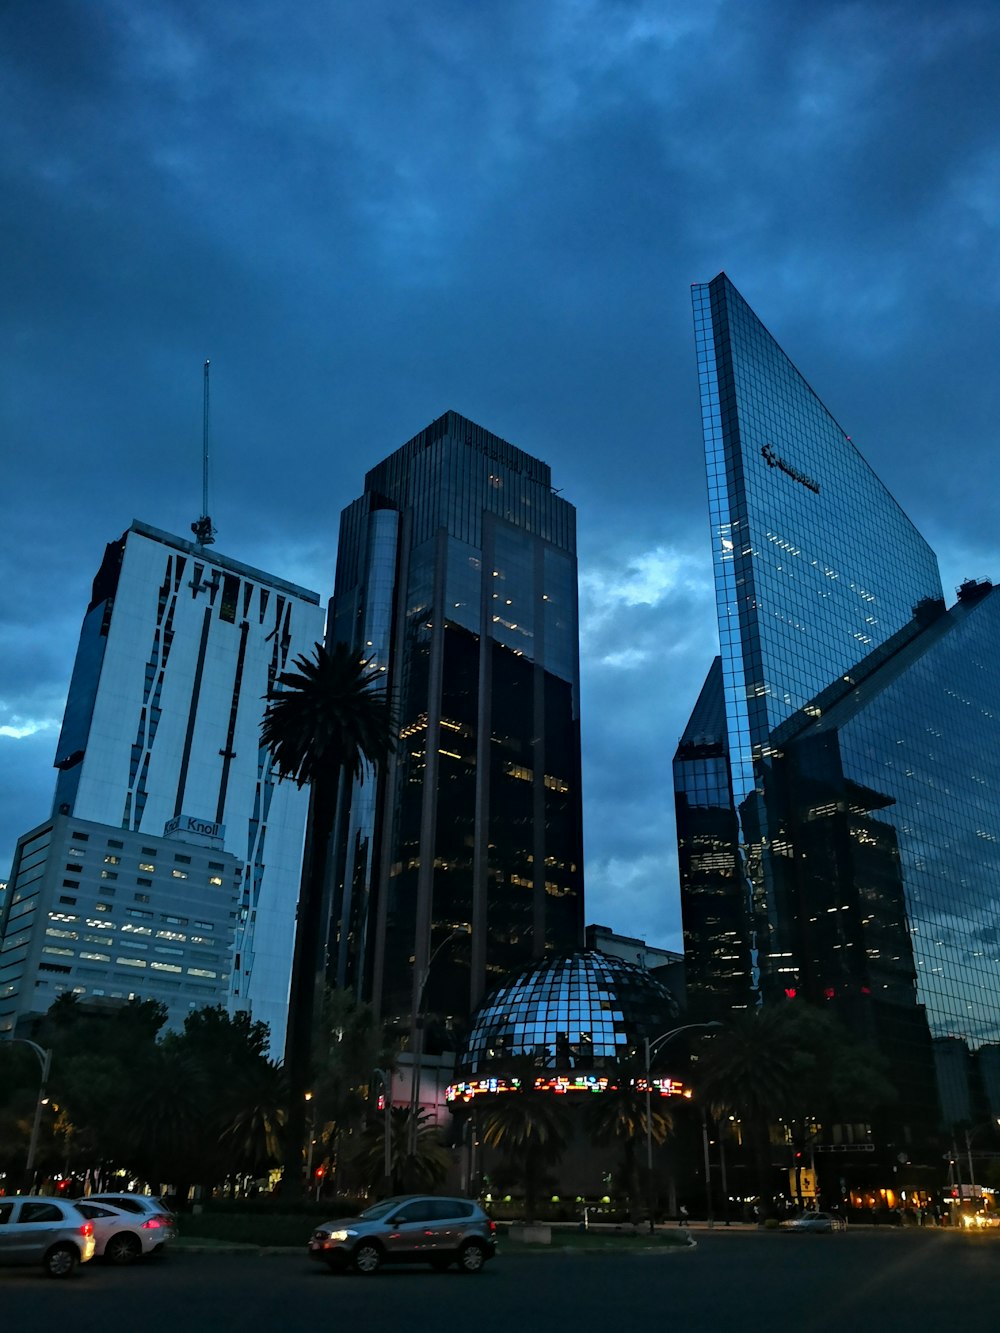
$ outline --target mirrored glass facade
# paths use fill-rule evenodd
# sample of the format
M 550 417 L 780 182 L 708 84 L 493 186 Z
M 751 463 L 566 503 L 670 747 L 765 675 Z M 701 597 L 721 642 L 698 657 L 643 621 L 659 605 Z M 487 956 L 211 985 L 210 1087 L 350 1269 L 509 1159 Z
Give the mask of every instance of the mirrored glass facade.
M 550 951 L 575 948 L 582 938 L 582 858 L 575 510 L 553 490 L 548 466 L 450 411 L 370 472 L 362 496 L 343 512 L 330 634 L 375 659 L 398 709 L 401 744 L 376 785 L 352 793 L 347 833 L 338 844 L 333 891 L 329 966 L 334 980 L 375 1001 L 386 1017 L 404 1017 L 421 1008 L 461 1023 L 496 981 Z
M 991 1050 L 1000 1050 L 1000 951 L 993 942 L 1000 916 L 1000 864 L 992 848 L 1000 827 L 992 730 L 1000 713 L 1000 624 L 989 585 L 963 585 L 958 605 L 946 612 L 934 555 L 723 274 L 693 292 L 709 480 L 721 647 L 676 754 L 674 766 L 689 1002 L 694 1017 L 711 1017 L 727 1009 L 798 996 L 835 1007 L 856 1030 L 879 1041 L 911 1122 L 927 1126 L 958 1119 L 948 1107 L 984 1112 L 991 1099 Z

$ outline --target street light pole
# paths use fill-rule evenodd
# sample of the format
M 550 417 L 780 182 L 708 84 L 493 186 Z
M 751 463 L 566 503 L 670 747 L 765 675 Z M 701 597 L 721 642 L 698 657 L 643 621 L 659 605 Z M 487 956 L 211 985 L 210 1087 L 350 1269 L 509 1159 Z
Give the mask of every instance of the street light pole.
M 464 924 L 454 928 L 438 945 L 430 955 L 421 977 L 413 1020 L 413 1062 L 411 1073 L 410 1115 L 408 1129 L 408 1154 L 412 1157 L 416 1154 L 417 1125 L 420 1103 L 420 1090 L 424 1027 L 424 997 L 432 965 L 443 949 L 458 936 L 470 933 L 469 927 Z
M 34 1165 L 40 1129 L 42 1109 L 47 1100 L 47 1083 L 51 1067 L 52 1053 L 51 1049 L 43 1048 L 34 1042 L 24 1038 L 12 1038 L 8 1040 L 29 1046 L 39 1060 L 41 1068 L 41 1076 L 30 1139 L 25 1171 L 25 1187 L 30 1192 L 34 1182 Z
M 721 1027 L 721 1023 L 716 1020 L 704 1023 L 686 1024 L 671 1030 L 650 1041 L 648 1036 L 644 1038 L 645 1096 L 645 1113 L 648 1222 L 650 1236 L 654 1233 L 655 1226 L 654 1219 L 655 1204 L 653 1182 L 651 1112 L 651 1058 L 670 1040 L 681 1032 L 697 1029 L 709 1029 Z
M 384 1112 L 384 1179 L 383 1186 L 387 1197 L 392 1194 L 392 1105 L 391 1072 L 380 1068 L 373 1071 L 381 1080 L 383 1088 Z
M 701 1108 L 703 1151 L 705 1175 L 706 1205 L 707 1223 L 710 1229 L 714 1227 L 714 1221 L 711 1182 L 711 1168 L 706 1110 L 704 1104 Z

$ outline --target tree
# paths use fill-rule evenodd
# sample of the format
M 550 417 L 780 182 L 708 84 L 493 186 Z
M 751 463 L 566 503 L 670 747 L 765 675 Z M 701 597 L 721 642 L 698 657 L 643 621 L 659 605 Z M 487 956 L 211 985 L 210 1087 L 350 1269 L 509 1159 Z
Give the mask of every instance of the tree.
M 873 1048 L 856 1040 L 833 1016 L 803 1001 L 787 1001 L 740 1013 L 723 1029 L 704 1041 L 704 1053 L 693 1068 L 696 1090 L 715 1113 L 733 1113 L 744 1122 L 754 1159 L 760 1200 L 765 1215 L 773 1209 L 771 1170 L 771 1127 L 782 1120 L 799 1152 L 809 1145 L 813 1126 L 863 1118 L 895 1098 L 895 1090 L 883 1072 L 884 1062 Z
M 638 1150 L 646 1142 L 647 1122 L 647 1093 L 639 1088 L 639 1080 L 645 1078 L 645 1065 L 635 1056 L 617 1061 L 607 1089 L 587 1100 L 585 1111 L 587 1127 L 595 1142 L 604 1145 L 620 1143 L 622 1148 L 622 1173 L 629 1204 L 629 1219 L 633 1223 L 637 1220 L 640 1196 L 637 1164 Z M 650 1136 L 658 1146 L 665 1141 L 673 1126 L 672 1114 L 660 1104 L 661 1099 L 658 1094 L 648 1099 Z
M 391 1191 L 428 1191 L 436 1189 L 446 1177 L 451 1159 L 428 1112 L 419 1111 L 413 1152 L 409 1153 L 409 1108 L 394 1107 L 391 1112 Z M 349 1170 L 356 1184 L 370 1189 L 381 1187 L 385 1179 L 385 1115 L 381 1112 L 371 1117 L 361 1135 L 357 1148 L 350 1158 Z
M 372 1077 L 375 1070 L 391 1070 L 395 1057 L 395 1049 L 389 1045 L 370 1005 L 358 1000 L 349 990 L 326 987 L 321 1012 L 316 1028 L 313 1055 L 312 1109 L 319 1129 L 318 1136 L 332 1160 L 339 1164 L 342 1139 L 360 1132 L 371 1107 Z
M 233 1115 L 221 1126 L 220 1141 L 232 1172 L 257 1178 L 263 1176 L 282 1160 L 287 1099 L 284 1071 L 276 1064 L 263 1057 L 255 1066 L 239 1071 L 232 1082 L 231 1100 L 235 1108 Z
M 282 1189 L 286 1197 L 296 1197 L 301 1189 L 301 1150 L 305 1132 L 305 1094 L 309 1087 L 317 980 L 324 970 L 323 951 L 327 939 L 322 918 L 326 875 L 338 804 L 338 795 L 352 778 L 362 783 L 369 769 L 381 765 L 393 749 L 395 723 L 387 696 L 376 687 L 383 678 L 371 660 L 362 660 L 347 644 L 339 643 L 329 650 L 317 643 L 313 659 L 301 655 L 294 663 L 296 670 L 278 676 L 279 690 L 271 694 L 262 725 L 262 743 L 269 749 L 280 777 L 310 788 L 310 805 L 294 945 L 285 1056 L 289 1103 Z
M 695 1090 L 715 1112 L 734 1113 L 744 1122 L 753 1155 L 762 1212 L 766 1216 L 774 1209 L 771 1175 L 770 1126 L 779 1119 L 790 1099 L 799 1065 L 797 1039 L 793 1024 L 789 1020 L 787 1004 L 743 1011 L 735 1016 L 728 1026 L 704 1040 L 706 1049 L 694 1069 Z
M 545 1166 L 558 1160 L 568 1145 L 571 1129 L 568 1108 L 555 1093 L 535 1091 L 533 1069 L 531 1074 L 518 1078 L 518 1090 L 498 1094 L 484 1117 L 482 1137 L 484 1143 L 501 1151 L 511 1166 L 517 1168 L 525 1187 L 525 1220 L 529 1223 L 535 1220 L 538 1192 Z

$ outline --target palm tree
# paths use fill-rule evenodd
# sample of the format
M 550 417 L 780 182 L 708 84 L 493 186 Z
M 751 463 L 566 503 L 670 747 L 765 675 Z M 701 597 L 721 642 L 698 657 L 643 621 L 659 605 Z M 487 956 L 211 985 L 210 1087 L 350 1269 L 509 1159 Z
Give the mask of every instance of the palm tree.
M 791 1005 L 778 1005 L 738 1013 L 726 1027 L 706 1040 L 706 1046 L 693 1071 L 697 1091 L 714 1113 L 725 1112 L 737 1115 L 746 1126 L 754 1158 L 762 1214 L 766 1216 L 773 1210 L 771 1171 L 770 1127 L 786 1111 L 802 1068 L 801 1050 Z
M 673 1118 L 671 1112 L 659 1105 L 660 1097 L 650 1100 L 639 1086 L 639 1080 L 645 1078 L 645 1064 L 635 1057 L 617 1062 L 608 1087 L 604 1092 L 589 1099 L 586 1108 L 586 1121 L 590 1134 L 597 1143 L 604 1145 L 620 1142 L 622 1146 L 622 1172 L 629 1203 L 629 1220 L 634 1223 L 637 1218 L 640 1193 L 637 1165 L 637 1150 L 646 1140 L 648 1104 L 650 1137 L 660 1146 L 673 1128 Z
M 261 1058 L 251 1066 L 238 1072 L 229 1091 L 229 1099 L 236 1111 L 222 1127 L 219 1141 L 225 1150 L 232 1169 L 243 1174 L 260 1177 L 281 1160 L 287 1099 L 283 1069 L 269 1060 Z
M 369 769 L 383 763 L 394 746 L 394 715 L 385 693 L 374 686 L 383 679 L 371 660 L 362 660 L 347 644 L 337 643 L 331 650 L 315 644 L 314 658 L 300 656 L 294 663 L 296 670 L 278 676 L 279 691 L 272 693 L 262 724 L 262 744 L 269 749 L 280 777 L 310 788 L 310 805 L 296 925 L 285 1054 L 289 1100 L 282 1190 L 285 1197 L 296 1197 L 301 1189 L 301 1152 L 305 1131 L 305 1094 L 308 1089 L 317 986 L 325 970 L 323 906 L 325 881 L 340 789 L 352 778 L 362 783 Z
M 444 1181 L 451 1163 L 451 1156 L 441 1141 L 440 1135 L 428 1112 L 418 1112 L 413 1153 L 409 1151 L 409 1108 L 395 1107 L 391 1111 L 392 1123 L 390 1147 L 391 1159 L 391 1182 L 388 1192 L 435 1189 Z M 369 1121 L 361 1136 L 359 1145 L 350 1160 L 349 1168 L 356 1183 L 371 1189 L 381 1187 L 385 1182 L 385 1114 L 381 1112 Z
M 483 1141 L 486 1145 L 500 1149 L 511 1165 L 517 1167 L 525 1187 L 525 1220 L 528 1224 L 535 1220 L 538 1190 L 545 1166 L 553 1164 L 567 1148 L 571 1131 L 568 1109 L 556 1094 L 535 1091 L 533 1077 L 520 1078 L 518 1090 L 499 1094 L 485 1115 L 483 1123 Z

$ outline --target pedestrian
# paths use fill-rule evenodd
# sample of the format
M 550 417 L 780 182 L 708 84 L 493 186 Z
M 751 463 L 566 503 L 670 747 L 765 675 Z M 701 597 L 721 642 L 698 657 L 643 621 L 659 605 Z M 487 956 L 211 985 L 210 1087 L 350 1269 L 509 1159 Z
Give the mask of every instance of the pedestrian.
M 678 1210 L 678 1227 L 683 1226 L 687 1222 L 689 1214 L 685 1204 L 681 1203 Z

